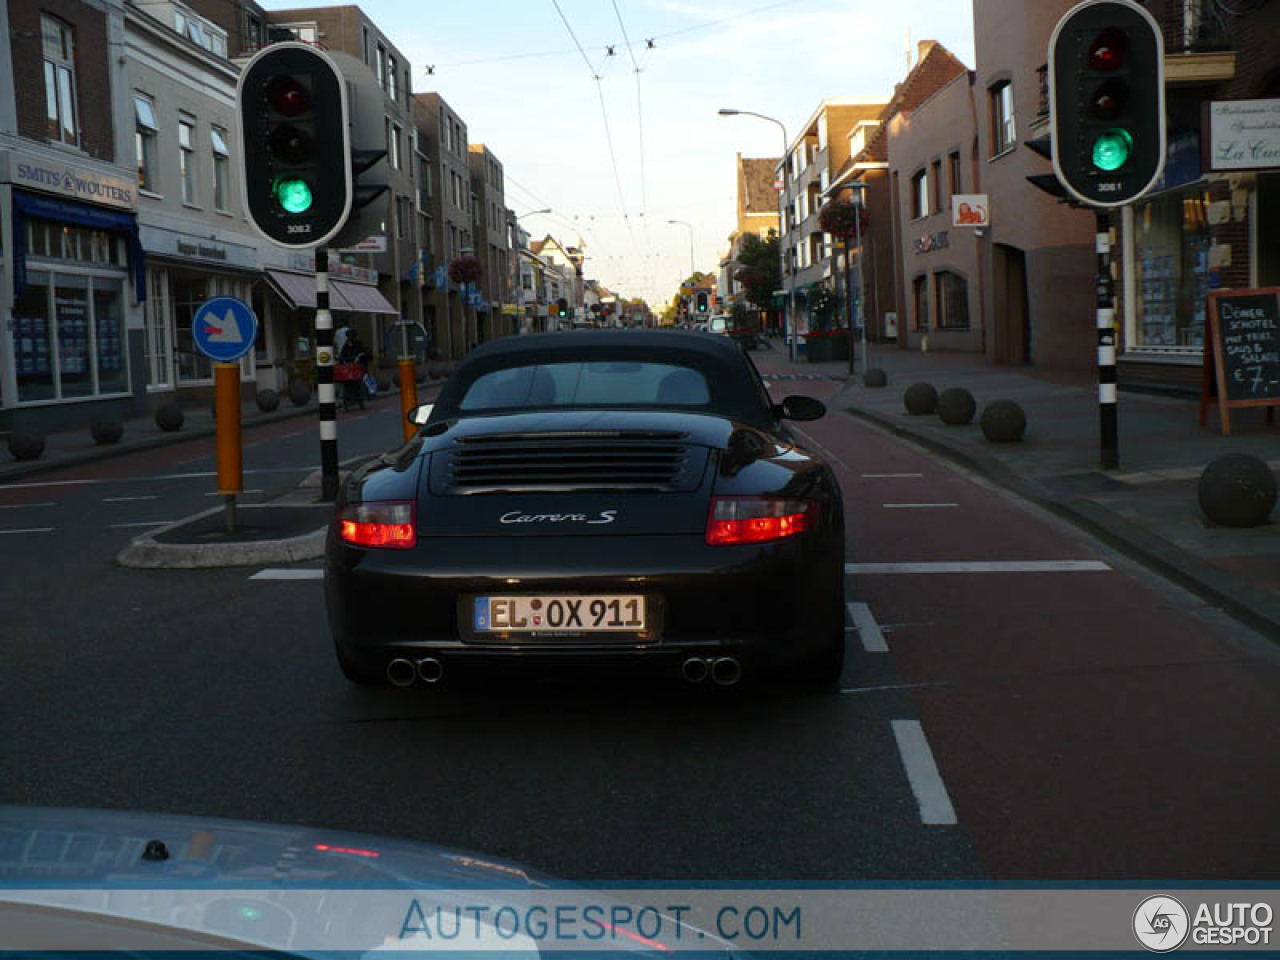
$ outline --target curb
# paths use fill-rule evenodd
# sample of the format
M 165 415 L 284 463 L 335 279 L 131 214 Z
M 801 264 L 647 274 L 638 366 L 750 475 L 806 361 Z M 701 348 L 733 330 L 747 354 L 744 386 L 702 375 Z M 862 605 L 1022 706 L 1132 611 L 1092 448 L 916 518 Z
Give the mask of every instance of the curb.
M 1193 593 L 1274 642 L 1280 643 L 1280 600 L 1238 580 L 1228 573 L 1097 503 L 1080 498 L 1062 499 L 996 460 L 962 450 L 880 414 L 855 407 L 845 407 L 845 414 L 904 437 L 981 475 L 1004 488 L 1084 530 L 1162 576 Z
M 207 439 L 216 436 L 216 425 L 194 429 L 160 433 L 126 444 L 119 443 L 105 446 L 94 445 L 82 450 L 73 451 L 54 459 L 41 458 L 28 462 L 11 459 L 0 462 L 0 489 L 7 482 L 19 480 L 39 474 L 165 447 L 193 440 Z M 306 406 L 242 421 L 242 430 L 248 431 L 258 427 L 307 416 L 316 417 L 319 409 L 312 401 Z M 445 380 L 429 381 L 417 387 L 423 391 L 438 388 Z M 396 391 L 382 395 L 391 398 L 396 396 Z
M 323 557 L 329 519 L 318 529 L 296 537 L 239 544 L 174 544 L 157 542 L 157 536 L 202 518 L 222 512 L 223 507 L 214 507 L 134 538 L 116 557 L 116 564 L 125 567 L 147 569 L 202 569 L 300 562 Z M 268 505 L 274 508 L 312 508 L 312 504 L 275 504 Z M 248 512 L 259 505 L 245 505 L 237 509 Z

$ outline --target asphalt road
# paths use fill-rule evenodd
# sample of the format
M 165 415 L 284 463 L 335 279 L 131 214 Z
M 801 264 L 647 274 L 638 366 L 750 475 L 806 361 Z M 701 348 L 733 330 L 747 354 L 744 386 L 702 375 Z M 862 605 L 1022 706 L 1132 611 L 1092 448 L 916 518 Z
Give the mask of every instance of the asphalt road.
M 276 579 L 260 570 L 144 571 L 119 568 L 111 560 L 132 533 L 212 505 L 212 441 L 191 442 L 0 486 L 0 653 L 0 802 L 146 809 L 365 830 L 481 851 L 573 879 L 855 879 L 987 877 L 1275 878 L 1280 872 L 1278 751 L 1280 667 L 1273 647 L 1080 534 L 895 439 L 836 413 L 802 430 L 836 462 L 848 503 L 851 625 L 843 693 L 819 695 L 521 675 L 449 689 L 366 692 L 348 687 L 333 663 L 318 579 Z M 293 488 L 318 459 L 314 423 L 298 420 L 246 432 L 247 501 Z M 343 458 L 396 445 L 399 413 L 385 400 L 366 416 L 339 420 Z M 835 384 L 803 381 L 772 388 L 830 397 Z

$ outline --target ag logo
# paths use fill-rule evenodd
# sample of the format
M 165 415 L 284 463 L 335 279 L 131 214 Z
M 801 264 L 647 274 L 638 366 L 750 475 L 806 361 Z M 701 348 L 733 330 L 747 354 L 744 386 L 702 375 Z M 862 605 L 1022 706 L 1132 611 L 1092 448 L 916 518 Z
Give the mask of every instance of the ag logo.
M 326 350 L 322 350 L 318 352 L 317 359 L 320 364 L 330 364 L 332 361 L 332 354 Z
M 1189 914 L 1183 905 L 1175 898 L 1165 895 L 1156 895 L 1147 898 L 1139 904 L 1133 918 L 1133 927 L 1136 938 L 1148 950 L 1160 953 L 1169 952 L 1179 947 L 1186 940 L 1189 930 Z

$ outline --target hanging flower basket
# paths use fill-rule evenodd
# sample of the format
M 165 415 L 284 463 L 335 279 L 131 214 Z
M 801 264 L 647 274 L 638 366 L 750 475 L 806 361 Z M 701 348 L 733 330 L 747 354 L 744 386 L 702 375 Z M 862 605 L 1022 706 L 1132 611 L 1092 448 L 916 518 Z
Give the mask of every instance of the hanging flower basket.
M 456 258 L 449 264 L 448 272 L 450 280 L 457 284 L 477 283 L 482 279 L 484 270 L 482 262 L 476 257 L 472 255 L 464 255 Z
M 861 221 L 860 230 L 866 233 L 869 223 L 865 206 L 857 205 L 849 201 L 831 201 L 822 208 L 819 217 L 819 225 L 822 230 L 844 240 L 856 235 L 859 229 L 859 218 Z

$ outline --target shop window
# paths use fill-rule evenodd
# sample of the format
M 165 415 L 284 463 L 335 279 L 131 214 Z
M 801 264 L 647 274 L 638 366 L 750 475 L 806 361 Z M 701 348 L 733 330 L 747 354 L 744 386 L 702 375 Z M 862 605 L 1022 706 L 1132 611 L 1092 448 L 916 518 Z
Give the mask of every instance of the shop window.
M 1014 111 L 1013 89 L 1010 81 L 1003 81 L 990 88 L 990 104 L 992 123 L 992 134 L 993 156 L 1012 149 L 1016 144 L 1016 123 Z
M 183 202 L 188 205 L 195 205 L 197 200 L 195 173 L 195 133 L 194 120 L 182 119 L 179 123 L 179 172 Z
M 938 312 L 937 328 L 941 330 L 968 330 L 970 326 L 968 303 L 967 282 L 964 277 L 950 271 L 940 271 L 935 274 L 935 293 Z
M 208 279 L 173 274 L 171 287 L 174 330 L 174 351 L 179 384 L 210 380 L 212 376 L 210 361 L 195 349 L 192 334 L 192 319 L 202 303 L 210 296 Z
M 913 279 L 913 312 L 914 330 L 922 332 L 929 330 L 929 304 L 928 279 L 925 275 Z
M 1136 206 L 1134 220 L 1134 245 L 1138 291 L 1136 340 L 1141 347 L 1194 350 L 1202 347 L 1206 299 L 1209 287 L 1209 249 L 1211 245 L 1207 216 L 1210 197 L 1206 188 L 1199 186 L 1159 195 Z
M 53 399 L 57 396 L 53 370 L 53 354 L 50 325 L 48 274 L 29 271 L 24 294 L 14 300 L 12 315 L 12 327 L 18 396 L 19 401 L 27 402 Z
M 227 144 L 225 131 L 215 127 L 210 127 L 211 156 L 213 175 L 214 207 L 220 211 L 229 211 L 229 150 Z
M 134 98 L 135 112 L 135 134 L 139 188 L 159 194 L 159 185 L 157 179 L 157 168 L 156 151 L 159 128 L 152 99 L 137 93 Z
M 166 272 L 151 270 L 148 274 L 148 297 L 145 304 L 146 320 L 145 346 L 148 386 L 157 388 L 171 386 L 170 320 L 170 308 L 168 278 Z
M 124 316 L 123 283 L 117 279 L 93 278 L 93 319 L 98 393 L 110 393 L 123 392 L 128 389 Z
M 47 117 L 46 135 L 49 140 L 78 145 L 78 131 L 74 66 L 75 58 L 73 28 L 51 16 L 42 16 L 43 61 Z

